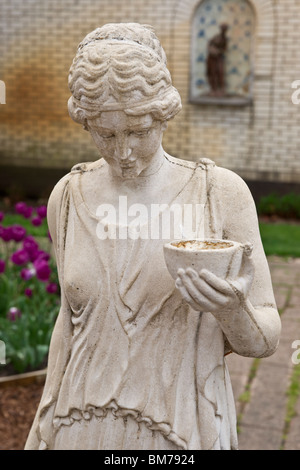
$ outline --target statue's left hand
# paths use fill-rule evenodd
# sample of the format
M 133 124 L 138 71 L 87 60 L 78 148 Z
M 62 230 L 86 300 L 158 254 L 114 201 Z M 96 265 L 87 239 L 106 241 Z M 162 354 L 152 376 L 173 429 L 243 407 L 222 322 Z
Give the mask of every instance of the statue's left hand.
M 242 267 L 237 278 L 233 280 L 225 280 L 218 277 L 210 271 L 204 269 L 198 274 L 194 269 L 190 268 L 186 270 L 178 269 L 178 277 L 176 281 L 176 286 L 179 290 L 182 296 L 189 305 L 197 311 L 205 311 L 215 313 L 222 311 L 232 311 L 238 309 L 242 301 L 246 299 L 250 290 L 254 276 L 254 265 L 250 254 L 245 251 L 243 257 Z

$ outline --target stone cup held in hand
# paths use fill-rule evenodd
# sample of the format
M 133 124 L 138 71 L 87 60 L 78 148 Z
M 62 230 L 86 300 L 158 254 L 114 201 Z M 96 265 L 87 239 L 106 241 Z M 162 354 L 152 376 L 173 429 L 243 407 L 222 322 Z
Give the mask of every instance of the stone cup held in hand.
M 251 254 L 252 248 L 250 244 L 242 244 L 234 241 L 226 240 L 209 239 L 203 240 L 196 239 L 194 240 L 187 240 L 173 241 L 164 245 L 164 255 L 166 265 L 172 277 L 176 280 L 178 276 L 178 270 L 191 268 L 200 273 L 202 269 L 206 269 L 222 279 L 235 279 L 238 275 L 241 269 L 243 254 L 247 249 Z

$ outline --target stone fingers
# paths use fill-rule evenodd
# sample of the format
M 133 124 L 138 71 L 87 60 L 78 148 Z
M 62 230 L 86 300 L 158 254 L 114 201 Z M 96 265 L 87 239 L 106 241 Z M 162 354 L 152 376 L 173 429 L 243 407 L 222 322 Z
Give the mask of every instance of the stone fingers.
M 179 277 L 176 281 L 176 286 L 179 290 L 183 298 L 194 310 L 199 311 L 201 310 L 201 305 L 195 302 L 189 293 L 186 288 L 183 284 L 182 280 Z
M 179 277 L 176 283 L 176 285 L 180 290 L 185 300 L 194 308 L 197 306 L 197 310 L 215 311 L 228 305 L 234 295 L 233 291 L 226 281 L 220 279 L 213 275 L 207 279 L 205 275 L 199 276 L 197 272 L 192 269 L 188 269 L 185 271 L 181 269 L 177 272 Z

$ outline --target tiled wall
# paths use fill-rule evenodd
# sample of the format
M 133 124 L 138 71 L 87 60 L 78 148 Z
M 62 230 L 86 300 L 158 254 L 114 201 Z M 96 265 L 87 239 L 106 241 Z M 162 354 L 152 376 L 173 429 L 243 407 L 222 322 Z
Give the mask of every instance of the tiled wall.
M 3 0 L 0 6 L 0 79 L 6 84 L 6 104 L 0 104 L 0 165 L 15 165 L 69 169 L 73 164 L 98 158 L 89 134 L 69 118 L 67 108 L 69 93 L 67 82 L 68 71 L 78 44 L 88 32 L 101 25 L 110 22 L 138 22 L 154 26 L 167 54 L 174 84 L 181 94 L 183 105 L 181 113 L 170 123 L 164 139 L 164 146 L 167 152 L 181 158 L 196 159 L 205 156 L 214 160 L 220 165 L 232 169 L 245 178 L 291 182 L 300 182 L 300 106 L 292 103 L 292 82 L 300 78 L 300 29 L 298 24 L 300 9 L 299 0 L 248 0 L 254 10 L 256 23 L 254 61 L 253 105 L 239 107 L 190 103 L 191 31 L 193 15 L 201 2 L 194 0 L 52 0 Z

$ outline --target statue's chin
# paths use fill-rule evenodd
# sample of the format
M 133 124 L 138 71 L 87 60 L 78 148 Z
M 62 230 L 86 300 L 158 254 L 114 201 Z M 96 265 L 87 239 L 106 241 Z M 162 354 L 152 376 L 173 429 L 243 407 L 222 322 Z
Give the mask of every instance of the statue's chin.
M 141 172 L 141 169 L 140 172 L 136 166 L 129 168 L 124 168 L 111 166 L 112 170 L 115 175 L 123 179 L 133 179 L 137 177 L 138 177 Z

